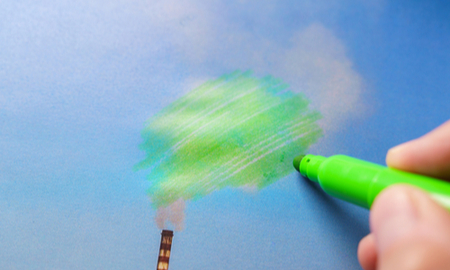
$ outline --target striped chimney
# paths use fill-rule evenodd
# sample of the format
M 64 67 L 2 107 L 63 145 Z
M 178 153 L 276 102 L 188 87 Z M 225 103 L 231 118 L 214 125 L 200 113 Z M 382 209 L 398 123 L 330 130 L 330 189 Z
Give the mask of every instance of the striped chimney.
M 167 230 L 162 230 L 161 235 L 161 241 L 159 254 L 157 266 L 157 270 L 167 270 L 168 268 L 171 249 L 173 235 L 173 231 Z

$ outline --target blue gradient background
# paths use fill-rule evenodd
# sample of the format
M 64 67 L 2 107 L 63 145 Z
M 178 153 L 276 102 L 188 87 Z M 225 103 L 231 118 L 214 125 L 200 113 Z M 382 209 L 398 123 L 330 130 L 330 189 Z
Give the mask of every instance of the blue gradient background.
M 326 154 L 342 153 L 383 164 L 386 151 L 396 144 L 418 137 L 450 118 L 450 5 L 445 1 L 253 1 L 181 2 L 103 0 L 81 1 L 0 1 L 0 269 L 144 269 L 156 267 L 160 233 L 153 220 L 155 212 L 146 195 L 146 172 L 133 172 L 132 167 L 145 157 L 138 147 L 145 120 L 201 82 L 238 69 L 254 69 L 257 74 L 271 73 L 262 49 L 254 52 L 269 68 L 258 71 L 257 62 L 245 62 L 252 46 L 260 41 L 274 42 L 280 48 L 289 43 L 292 33 L 318 22 L 339 39 L 354 70 L 360 75 L 365 85 L 364 102 L 369 112 L 358 118 L 349 118 L 331 134 L 334 144 L 325 149 Z M 368 211 L 329 197 L 295 173 L 256 193 L 230 189 L 217 192 L 199 200 L 187 203 L 185 229 L 175 233 L 170 269 L 360 269 L 355 253 L 359 239 L 368 233 Z M 205 25 L 216 35 L 204 41 L 195 39 Z M 170 30 L 186 25 L 183 38 Z M 228 38 L 234 32 L 243 33 L 240 40 Z M 166 14 L 183 13 L 166 20 Z M 211 17 L 217 18 L 213 24 L 205 24 Z M 210 48 L 205 56 L 201 48 Z M 285 80 L 283 73 L 275 76 Z M 221 33 L 229 33 L 222 40 Z

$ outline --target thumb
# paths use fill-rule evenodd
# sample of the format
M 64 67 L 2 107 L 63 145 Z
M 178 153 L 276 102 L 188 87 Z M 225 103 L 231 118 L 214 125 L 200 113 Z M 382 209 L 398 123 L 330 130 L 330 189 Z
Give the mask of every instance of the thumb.
M 385 270 L 392 269 L 450 269 L 450 213 L 431 199 L 427 194 L 420 190 L 406 185 L 395 185 L 380 193 L 372 206 L 370 217 L 370 223 L 372 232 L 374 236 L 377 252 L 377 269 Z

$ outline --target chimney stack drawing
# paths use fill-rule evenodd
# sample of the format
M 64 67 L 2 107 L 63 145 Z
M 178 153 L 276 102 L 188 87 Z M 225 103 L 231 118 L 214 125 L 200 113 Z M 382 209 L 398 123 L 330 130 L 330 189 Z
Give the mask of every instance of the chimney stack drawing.
M 161 241 L 158 260 L 157 266 L 157 270 L 167 270 L 168 268 L 171 249 L 173 235 L 173 231 L 167 230 L 162 230 L 161 235 Z

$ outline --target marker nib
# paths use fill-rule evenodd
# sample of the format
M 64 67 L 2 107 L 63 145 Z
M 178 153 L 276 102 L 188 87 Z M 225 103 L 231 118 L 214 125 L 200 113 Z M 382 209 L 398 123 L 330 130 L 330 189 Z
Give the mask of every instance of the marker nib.
M 299 171 L 300 171 L 300 168 L 299 170 L 301 161 L 305 156 L 306 155 L 300 155 L 296 157 L 295 157 L 293 161 L 293 165 L 296 170 Z

